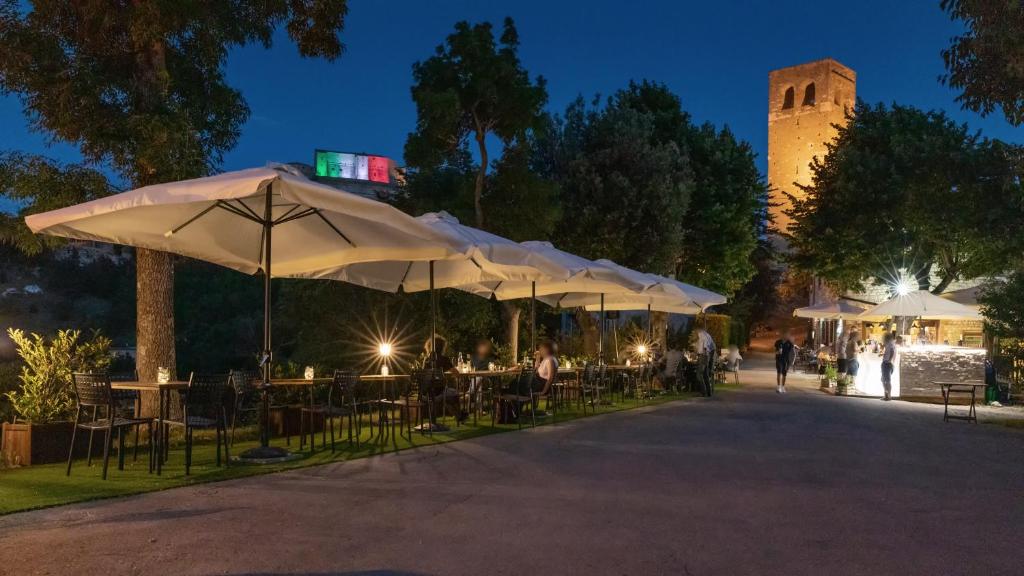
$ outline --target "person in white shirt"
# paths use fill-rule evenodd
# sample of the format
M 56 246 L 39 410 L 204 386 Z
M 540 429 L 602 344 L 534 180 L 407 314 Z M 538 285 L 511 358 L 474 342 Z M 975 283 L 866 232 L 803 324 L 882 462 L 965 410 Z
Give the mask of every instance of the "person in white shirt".
M 882 371 L 882 382 L 884 390 L 884 396 L 883 400 L 887 401 L 891 400 L 891 393 L 892 375 L 894 371 L 895 361 L 897 352 L 895 342 L 895 337 L 891 332 L 887 332 L 884 337 L 884 341 L 881 367 Z
M 670 382 L 677 378 L 677 372 L 684 356 L 682 351 L 671 347 L 664 355 L 660 362 L 661 367 L 658 377 L 664 389 L 668 390 Z M 676 382 L 677 387 L 681 385 L 681 382 Z
M 702 327 L 695 332 L 694 351 L 697 356 L 697 377 L 702 386 L 703 392 L 705 396 L 709 397 L 713 395 L 713 375 L 716 346 L 713 339 L 705 329 Z
M 735 384 L 739 384 L 739 378 L 740 364 L 743 360 L 738 348 L 736 345 L 730 345 L 725 358 L 725 371 L 734 373 L 734 380 Z
M 547 394 L 557 378 L 558 368 L 558 361 L 555 352 L 554 344 L 549 341 L 544 341 L 539 346 L 535 357 L 536 369 L 534 390 L 540 395 Z

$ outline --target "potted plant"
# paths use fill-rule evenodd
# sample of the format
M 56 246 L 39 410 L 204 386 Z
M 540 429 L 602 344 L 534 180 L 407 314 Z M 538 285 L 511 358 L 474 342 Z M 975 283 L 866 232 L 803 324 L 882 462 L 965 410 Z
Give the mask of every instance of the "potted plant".
M 852 383 L 845 374 L 838 377 L 836 383 L 836 394 L 845 396 L 849 394 L 850 388 L 852 387 Z
M 50 340 L 36 334 L 27 335 L 19 329 L 9 329 L 8 334 L 14 343 L 23 364 L 18 375 L 19 385 L 7 395 L 15 414 L 14 423 L 3 423 L 0 457 L 6 466 L 21 466 L 62 461 L 67 457 L 73 424 L 72 419 L 75 408 L 72 373 L 78 371 L 102 371 L 108 368 L 110 361 L 110 340 L 96 332 L 89 341 L 82 341 L 79 330 L 61 330 Z M 81 435 L 86 446 L 88 435 Z
M 830 389 L 836 385 L 838 377 L 838 372 L 836 366 L 830 364 L 825 367 L 821 380 L 821 388 L 826 389 Z

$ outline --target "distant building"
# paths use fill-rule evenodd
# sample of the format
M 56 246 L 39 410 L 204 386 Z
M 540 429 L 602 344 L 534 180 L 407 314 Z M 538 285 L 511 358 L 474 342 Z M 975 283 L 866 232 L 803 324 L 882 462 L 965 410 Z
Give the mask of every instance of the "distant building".
M 799 197 L 803 194 L 796 184 L 807 185 L 811 183 L 811 172 L 809 166 L 814 157 L 823 157 L 826 153 L 826 144 L 837 135 L 835 124 L 845 125 L 847 112 L 852 110 L 856 99 L 856 72 L 832 59 L 828 58 L 804 64 L 779 69 L 769 72 L 768 157 L 768 182 L 771 189 L 770 199 L 773 206 L 770 210 L 777 230 L 788 231 L 791 220 L 784 212 L 792 207 L 786 193 Z

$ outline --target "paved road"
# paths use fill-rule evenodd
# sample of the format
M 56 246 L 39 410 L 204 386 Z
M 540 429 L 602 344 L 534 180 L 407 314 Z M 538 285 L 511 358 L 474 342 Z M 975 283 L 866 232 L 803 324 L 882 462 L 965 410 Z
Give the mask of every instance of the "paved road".
M 782 396 L 765 386 L 757 385 L 709 400 L 675 404 L 335 465 L 0 518 L 0 574 L 426 574 L 641 574 L 706 575 L 1021 574 L 1024 557 L 1019 531 L 1024 505 L 1024 433 L 1002 427 L 941 422 L 940 408 L 866 399 L 833 398 L 799 386 Z M 754 374 L 753 380 L 764 383 L 768 375 Z

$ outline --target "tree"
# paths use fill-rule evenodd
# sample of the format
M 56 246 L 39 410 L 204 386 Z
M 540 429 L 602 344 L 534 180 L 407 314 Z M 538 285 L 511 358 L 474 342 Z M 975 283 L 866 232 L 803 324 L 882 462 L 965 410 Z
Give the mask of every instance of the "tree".
M 627 88 L 616 93 L 613 98 L 615 106 L 635 110 L 649 116 L 653 125 L 652 139 L 661 144 L 673 142 L 687 158 L 693 179 L 686 210 L 679 224 L 682 236 L 674 270 L 677 278 L 713 290 L 732 295 L 752 277 L 755 270 L 750 258 L 757 245 L 759 224 L 764 217 L 768 191 L 755 163 L 755 154 L 748 143 L 737 140 L 727 127 L 719 130 L 709 123 L 697 126 L 691 122 L 689 114 L 683 111 L 679 97 L 662 84 L 643 81 L 630 83 Z
M 518 34 L 511 18 L 506 17 L 499 47 L 495 42 L 491 23 L 470 24 L 464 21 L 455 24 L 455 33 L 448 36 L 446 43 L 437 47 L 434 56 L 413 66 L 412 96 L 417 108 L 417 128 L 409 135 L 405 148 L 405 161 L 414 168 L 435 168 L 450 164 L 465 166 L 471 137 L 475 142 L 479 156 L 473 193 L 475 225 L 484 229 L 485 218 L 482 199 L 490 158 L 487 143 L 488 136 L 497 136 L 505 147 L 524 138 L 528 131 L 538 126 L 547 97 L 544 78 L 540 77 L 532 82 L 518 59 Z
M 789 214 L 795 221 L 788 236 L 792 247 L 791 264 L 828 281 L 840 290 L 860 289 L 864 281 L 894 281 L 904 269 L 917 278 L 919 287 L 940 293 L 954 280 L 1003 272 L 1014 254 L 1020 254 L 1019 242 L 1024 203 L 1018 179 L 1019 151 L 1014 147 L 969 133 L 966 125 L 955 125 L 943 112 L 925 112 L 908 106 L 869 106 L 859 102 L 847 125 L 839 127 L 836 139 L 827 145 L 827 155 L 812 162 L 812 184 L 801 187 L 806 197 L 796 198 Z M 929 281 L 933 271 L 941 278 L 934 287 Z
M 459 21 L 444 44 L 437 47 L 434 56 L 413 66 L 412 96 L 417 108 L 417 128 L 407 138 L 404 157 L 411 168 L 409 200 L 415 205 L 453 211 L 462 219 L 470 213 L 476 227 L 499 233 L 515 232 L 510 237 L 521 237 L 525 231 L 537 231 L 536 223 L 551 222 L 550 206 L 539 206 L 540 212 L 529 212 L 530 205 L 518 203 L 529 198 L 551 198 L 551 187 L 530 174 L 526 164 L 530 156 L 532 133 L 544 127 L 543 107 L 548 99 L 543 77 L 532 81 L 518 59 L 518 34 L 511 18 L 506 18 L 498 45 L 495 41 L 490 23 L 471 24 Z M 516 354 L 518 342 L 520 309 L 516 302 L 504 304 L 508 340 Z M 486 140 L 496 136 L 506 151 L 499 159 L 492 158 Z M 478 162 L 474 163 L 470 148 L 470 138 L 475 142 Z M 491 221 L 484 216 L 488 213 L 500 213 L 502 217 Z M 493 180 L 487 177 L 492 166 L 499 172 Z M 471 200 L 472 211 L 465 210 L 465 200 Z M 472 174 L 472 187 L 467 185 Z
M 556 235 L 559 245 L 569 251 L 591 259 L 608 258 L 627 266 L 648 272 L 671 273 L 681 248 L 682 232 L 680 225 L 686 209 L 692 183 L 692 173 L 686 157 L 674 141 L 662 142 L 656 138 L 656 124 L 654 115 L 634 109 L 611 97 L 604 108 L 587 107 L 581 97 L 571 104 L 559 122 L 555 157 L 549 164 L 553 166 L 562 194 L 563 218 Z
M 1005 277 L 994 281 L 986 286 L 981 292 L 978 299 L 982 313 L 986 320 L 989 329 L 997 336 L 1013 338 L 1024 338 L 1024 271 L 1018 269 Z
M 957 99 L 964 108 L 987 115 L 1000 108 L 1008 121 L 1018 127 L 1024 120 L 1024 3 L 1012 0 L 942 0 L 941 7 L 952 19 L 962 21 L 966 28 L 966 33 L 953 38 L 949 47 L 942 52 L 947 73 L 942 79 L 945 84 L 961 91 Z
M 206 175 L 215 170 L 224 152 L 232 148 L 250 111 L 240 93 L 225 82 L 224 67 L 230 48 L 257 42 L 269 47 L 276 28 L 283 24 L 302 55 L 336 59 L 344 49 L 339 37 L 347 10 L 346 0 L 273 0 L 255 3 L 238 0 L 210 3 L 137 1 L 113 7 L 107 2 L 75 2 L 0 0 L 0 92 L 18 95 L 34 128 L 54 139 L 76 145 L 88 163 L 107 166 L 126 183 L 134 187 Z M 137 329 L 138 371 L 142 378 L 155 378 L 158 366 L 175 367 L 173 296 L 173 260 L 170 254 L 141 249 L 137 251 Z

